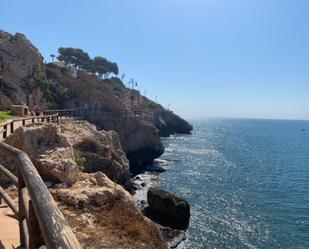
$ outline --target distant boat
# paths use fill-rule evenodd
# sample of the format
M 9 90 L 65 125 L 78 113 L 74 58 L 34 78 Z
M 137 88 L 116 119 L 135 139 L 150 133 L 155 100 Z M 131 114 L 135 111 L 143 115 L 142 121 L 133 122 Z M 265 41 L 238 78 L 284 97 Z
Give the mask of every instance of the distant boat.
M 307 130 L 303 128 L 302 130 L 301 128 L 301 131 L 305 131 Z

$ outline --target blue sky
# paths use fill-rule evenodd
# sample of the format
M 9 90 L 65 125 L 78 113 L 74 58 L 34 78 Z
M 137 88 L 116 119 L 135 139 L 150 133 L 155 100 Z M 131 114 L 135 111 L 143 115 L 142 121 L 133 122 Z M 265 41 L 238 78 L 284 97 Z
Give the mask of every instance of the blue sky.
M 0 28 L 12 33 L 22 32 L 30 39 L 48 61 L 50 53 L 56 53 L 59 46 L 69 46 L 82 48 L 92 56 L 101 55 L 118 63 L 121 73 L 126 73 L 126 81 L 133 78 L 138 82 L 141 93 L 147 90 L 147 96 L 154 99 L 158 96 L 158 100 L 164 107 L 171 103 L 171 109 L 186 117 L 206 117 L 210 116 L 303 119 L 309 119 L 309 0 L 124 0 L 55 0 L 51 1 L 33 0 L 22 1 L 14 0 L 1 0 Z

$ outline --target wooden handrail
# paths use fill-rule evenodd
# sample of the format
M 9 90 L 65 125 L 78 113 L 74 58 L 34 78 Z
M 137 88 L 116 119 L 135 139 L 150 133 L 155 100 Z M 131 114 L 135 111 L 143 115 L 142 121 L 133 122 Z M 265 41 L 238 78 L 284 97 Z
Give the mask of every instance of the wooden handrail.
M 0 123 L 0 128 L 6 125 L 8 125 L 13 122 L 19 122 L 25 120 L 25 121 L 35 119 L 40 119 L 44 118 L 43 119 L 56 117 L 59 115 L 57 114 L 52 114 L 54 115 L 50 115 L 36 116 L 30 116 L 24 117 L 13 119 L 10 120 L 1 124 Z
M 8 131 L 11 131 L 9 132 L 10 134 L 14 133 L 15 129 L 14 124 L 17 122 L 22 122 L 23 127 L 25 124 L 26 126 L 26 121 L 31 120 L 32 120 L 32 123 L 35 123 L 35 121 L 44 122 L 44 121 L 48 122 L 52 121 L 53 122 L 59 122 L 59 118 L 60 118 L 58 113 L 51 115 L 36 116 L 32 116 L 14 119 L 9 121 L 5 123 L 0 125 L 1 131 L 0 129 L 0 134 L 2 134 L 2 138 L 6 138 L 8 135 Z
M 51 113 L 56 113 L 60 116 L 76 117 L 88 115 L 99 115 L 103 113 L 106 114 L 121 114 L 125 116 L 129 116 L 132 115 L 132 116 L 144 114 L 151 114 L 153 113 L 139 110 L 133 110 L 135 111 L 124 109 L 106 109 L 90 108 L 86 109 L 79 108 L 75 109 L 60 109 L 50 110 L 46 110 L 42 113 L 46 114 Z
M 54 249 L 58 248 L 67 249 L 80 249 L 82 248 L 63 215 L 58 208 L 54 200 L 36 169 L 26 153 L 18 149 L 4 143 L 0 143 L 0 154 L 11 157 L 15 160 L 18 173 L 19 197 L 19 208 L 18 213 L 20 225 L 21 241 L 24 246 L 29 246 L 29 241 L 33 241 L 30 234 L 28 233 L 29 227 L 33 228 L 33 224 L 28 224 L 27 220 L 34 220 L 28 216 L 30 212 L 28 207 L 26 211 L 21 203 L 23 198 L 21 195 L 25 196 L 27 192 L 29 196 L 34 212 L 37 221 L 45 244 L 48 249 Z M 17 211 L 16 205 L 14 203 L 10 203 L 15 209 Z M 5 195 L 0 187 L 0 195 Z M 4 196 L 10 201 L 13 201 L 8 196 Z M 24 185 L 28 191 L 23 191 Z
M 12 173 L 10 171 L 0 164 L 0 173 L 4 174 L 15 186 L 18 186 L 18 178 Z

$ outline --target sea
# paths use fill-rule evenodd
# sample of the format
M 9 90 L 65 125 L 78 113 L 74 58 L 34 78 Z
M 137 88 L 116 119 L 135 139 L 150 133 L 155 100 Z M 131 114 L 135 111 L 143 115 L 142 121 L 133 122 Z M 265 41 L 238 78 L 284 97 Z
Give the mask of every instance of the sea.
M 309 121 L 246 119 L 218 119 L 192 120 L 194 129 L 191 135 L 174 135 L 163 140 L 165 147 L 165 152 L 156 163 L 165 168 L 167 172 L 159 173 L 144 172 L 140 177 L 148 181 L 144 190 L 136 193 L 144 196 L 149 185 L 160 187 L 178 196 L 185 198 L 191 206 L 191 218 L 186 240 L 180 244 L 179 249 L 244 248 L 275 249 L 279 248 L 290 249 L 309 249 Z

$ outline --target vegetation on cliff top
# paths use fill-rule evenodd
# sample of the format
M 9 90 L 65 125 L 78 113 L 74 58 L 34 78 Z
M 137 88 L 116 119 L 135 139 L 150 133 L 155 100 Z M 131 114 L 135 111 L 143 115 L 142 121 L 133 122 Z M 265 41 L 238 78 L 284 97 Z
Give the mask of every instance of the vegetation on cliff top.
M 68 48 L 61 47 L 58 49 L 58 53 L 57 60 L 65 62 L 68 66 L 72 65 L 76 70 L 83 69 L 88 71 L 89 72 L 93 73 L 98 74 L 100 78 L 104 77 L 104 79 L 108 77 L 110 73 L 114 73 L 116 76 L 119 72 L 119 71 L 117 63 L 111 62 L 105 58 L 100 56 L 97 56 L 92 59 L 93 58 L 90 58 L 89 54 L 81 49 L 68 47 Z M 53 59 L 54 55 L 50 55 L 52 56 Z
M 44 71 L 38 70 L 34 80 L 35 84 L 40 88 L 43 93 L 46 100 L 54 105 L 54 107 L 63 107 L 65 103 L 65 101 L 69 98 L 71 94 L 71 90 L 67 87 L 63 86 L 56 87 L 49 79 L 48 80 Z

